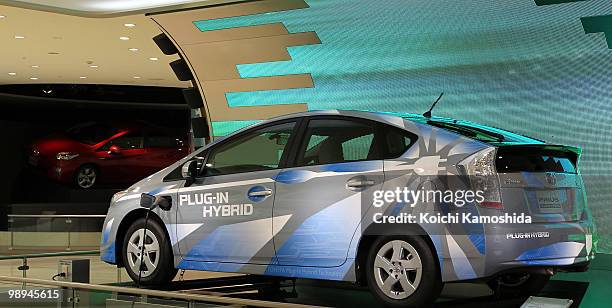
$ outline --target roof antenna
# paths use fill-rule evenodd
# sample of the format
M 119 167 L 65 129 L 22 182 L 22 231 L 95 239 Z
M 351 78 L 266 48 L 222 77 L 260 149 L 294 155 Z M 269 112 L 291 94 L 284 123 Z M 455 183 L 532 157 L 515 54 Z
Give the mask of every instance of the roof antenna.
M 426 118 L 431 118 L 432 114 L 433 113 L 431 113 L 433 109 L 439 101 L 440 101 L 444 94 L 444 92 L 442 92 L 438 98 L 433 104 L 427 112 L 423 113 L 423 116 Z

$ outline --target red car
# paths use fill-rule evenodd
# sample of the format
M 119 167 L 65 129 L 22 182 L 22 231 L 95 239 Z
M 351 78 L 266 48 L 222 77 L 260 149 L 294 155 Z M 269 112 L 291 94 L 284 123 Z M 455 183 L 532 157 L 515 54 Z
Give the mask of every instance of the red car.
M 87 123 L 70 128 L 61 134 L 56 134 L 36 141 L 32 144 L 28 158 L 29 164 L 36 167 L 49 177 L 64 183 L 72 183 L 81 188 L 90 188 L 99 183 L 116 184 L 128 184 L 154 173 L 175 162 L 189 153 L 190 147 L 185 136 L 177 136 L 162 129 L 146 124 L 135 126 L 124 126 L 120 128 L 110 125 L 98 123 Z

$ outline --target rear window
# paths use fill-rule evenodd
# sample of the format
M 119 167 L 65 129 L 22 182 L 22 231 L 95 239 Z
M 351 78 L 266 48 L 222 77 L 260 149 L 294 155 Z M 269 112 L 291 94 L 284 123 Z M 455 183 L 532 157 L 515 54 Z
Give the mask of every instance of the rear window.
M 440 128 L 448 130 L 466 137 L 487 143 L 497 143 L 501 142 L 520 143 L 543 143 L 539 140 L 524 136 L 504 130 L 486 126 L 477 125 L 477 124 L 458 121 L 456 122 L 434 121 L 428 121 L 427 124 Z
M 539 147 L 531 146 L 533 147 L 500 147 L 497 152 L 496 163 L 497 171 L 501 173 L 510 173 L 531 172 L 540 173 L 544 172 L 567 173 L 573 174 L 577 173 L 576 167 L 577 155 L 573 153 L 557 150 L 544 149 Z

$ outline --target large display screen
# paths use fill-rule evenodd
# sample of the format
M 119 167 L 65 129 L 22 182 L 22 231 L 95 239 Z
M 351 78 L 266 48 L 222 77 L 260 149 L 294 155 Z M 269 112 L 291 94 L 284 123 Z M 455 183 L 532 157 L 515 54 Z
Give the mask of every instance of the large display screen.
M 612 220 L 612 176 L 612 81 L 612 2 L 607 0 L 574 1 L 566 0 L 467 0 L 459 1 L 437 0 L 306 0 L 307 8 L 219 19 L 193 21 L 194 25 L 203 32 L 223 29 L 280 23 L 291 33 L 315 32 L 322 43 L 288 47 L 291 60 L 236 65 L 242 78 L 299 74 L 311 74 L 315 87 L 280 90 L 226 93 L 229 107 L 306 103 L 309 110 L 326 109 L 354 109 L 393 112 L 424 113 L 442 91 L 445 95 L 434 111 L 434 115 L 468 120 L 506 129 L 557 144 L 574 145 L 582 148 L 581 171 L 585 179 L 589 201 L 598 227 L 600 252 L 612 252 L 612 226 L 606 222 Z M 214 135 L 223 135 L 255 121 L 213 122 Z

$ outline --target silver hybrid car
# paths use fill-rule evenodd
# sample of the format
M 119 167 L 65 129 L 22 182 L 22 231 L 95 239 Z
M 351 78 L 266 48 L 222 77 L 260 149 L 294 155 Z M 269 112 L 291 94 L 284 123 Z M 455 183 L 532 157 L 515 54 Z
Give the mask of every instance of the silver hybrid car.
M 594 226 L 586 201 L 584 185 L 578 169 L 580 148 L 550 144 L 504 130 L 461 120 L 416 115 L 329 110 L 288 115 L 260 123 L 213 142 L 161 171 L 144 179 L 114 196 L 105 221 L 101 243 L 101 260 L 126 268 L 131 278 L 145 285 L 159 285 L 171 281 L 179 269 L 241 273 L 286 277 L 346 281 L 368 286 L 377 299 L 388 306 L 420 306 L 432 304 L 445 282 L 476 280 L 486 282 L 498 294 L 506 296 L 536 294 L 556 271 L 585 271 L 594 255 Z

